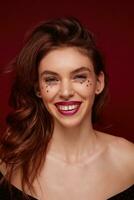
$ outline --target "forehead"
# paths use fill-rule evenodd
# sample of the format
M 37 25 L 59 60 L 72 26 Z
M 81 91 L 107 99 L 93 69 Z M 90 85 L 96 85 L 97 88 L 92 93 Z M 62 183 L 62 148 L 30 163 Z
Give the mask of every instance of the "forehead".
M 40 74 L 46 70 L 47 71 L 52 71 L 61 74 L 69 73 L 80 68 L 85 69 L 83 68 L 87 68 L 91 71 L 93 71 L 93 65 L 91 59 L 85 54 L 77 48 L 75 47 L 64 47 L 66 48 L 61 48 L 50 51 L 46 56 L 44 56 L 39 65 L 38 71 L 39 69 L 39 74 Z

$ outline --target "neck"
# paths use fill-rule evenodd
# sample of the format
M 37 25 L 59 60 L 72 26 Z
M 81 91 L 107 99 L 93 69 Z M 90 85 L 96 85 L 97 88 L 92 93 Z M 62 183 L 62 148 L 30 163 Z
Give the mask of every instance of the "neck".
M 82 158 L 89 157 L 90 154 L 92 154 L 96 146 L 96 139 L 97 141 L 96 133 L 91 124 L 88 120 L 88 123 L 83 125 L 82 123 L 81 125 L 76 127 L 72 127 L 66 128 L 59 125 L 56 125 L 54 128 L 53 136 L 49 147 L 49 152 L 47 153 L 51 153 L 56 156 L 70 163 L 71 162 L 77 162 L 81 160 Z

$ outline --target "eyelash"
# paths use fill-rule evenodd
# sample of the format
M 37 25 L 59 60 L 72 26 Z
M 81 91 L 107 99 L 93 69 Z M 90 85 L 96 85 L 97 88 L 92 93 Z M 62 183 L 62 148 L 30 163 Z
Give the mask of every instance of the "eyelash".
M 58 79 L 54 78 L 45 78 L 46 83 L 47 82 L 58 81 Z
M 84 81 L 85 79 L 86 81 L 87 77 L 86 75 L 77 75 L 76 74 L 75 79 L 79 79 Z
M 55 82 L 59 82 L 57 81 L 59 80 L 53 77 L 46 77 L 48 78 L 44 78 L 44 81 L 49 85 L 51 85 L 55 83 Z

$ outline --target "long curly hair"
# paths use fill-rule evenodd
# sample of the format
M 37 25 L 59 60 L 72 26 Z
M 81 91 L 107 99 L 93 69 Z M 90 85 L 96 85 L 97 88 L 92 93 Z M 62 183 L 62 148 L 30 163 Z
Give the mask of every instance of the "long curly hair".
M 95 123 L 102 107 L 107 93 L 107 77 L 103 61 L 102 56 L 96 45 L 92 34 L 74 17 L 65 17 L 51 20 L 41 23 L 30 32 L 21 51 L 12 64 L 12 67 L 15 73 L 15 79 L 13 84 L 9 101 L 10 105 L 13 109 L 6 118 L 8 128 L 6 132 L 2 135 L 0 143 L 0 158 L 2 163 L 6 164 L 7 169 L 5 177 L 10 182 L 14 171 L 20 168 L 22 175 L 22 188 L 25 192 L 25 186 L 34 191 L 32 183 L 39 174 L 45 161 L 48 145 L 52 137 L 54 126 L 53 118 L 47 110 L 41 99 L 37 97 L 35 90 L 35 86 L 38 82 L 38 67 L 41 60 L 45 55 L 54 49 L 57 49 L 63 47 L 76 47 L 89 57 L 92 61 L 95 73 L 97 76 L 102 70 L 105 76 L 105 87 L 101 94 L 96 96 L 92 110 L 92 122 Z

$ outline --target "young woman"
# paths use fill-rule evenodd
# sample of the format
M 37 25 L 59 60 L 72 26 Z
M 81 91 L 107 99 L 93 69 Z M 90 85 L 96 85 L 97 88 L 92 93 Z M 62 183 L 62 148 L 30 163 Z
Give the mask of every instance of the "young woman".
M 22 50 L 13 63 L 13 69 L 16 74 L 15 80 L 11 92 L 10 101 L 13 111 L 8 115 L 7 120 L 8 129 L 2 136 L 0 145 L 1 171 L 1 176 L 0 199 L 23 199 L 54 200 L 82 200 L 129 199 L 134 199 L 134 145 L 127 140 L 94 130 L 93 125 L 96 121 L 105 99 L 107 90 L 107 77 L 101 55 L 97 48 L 91 33 L 76 19 L 71 17 L 61 18 L 42 23 L 35 28 L 29 36 Z

